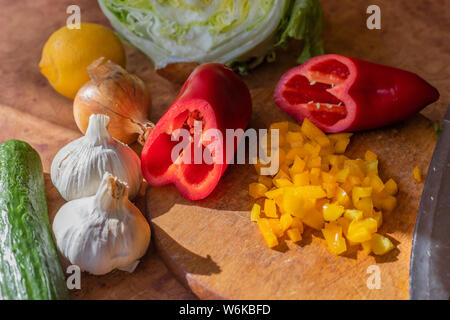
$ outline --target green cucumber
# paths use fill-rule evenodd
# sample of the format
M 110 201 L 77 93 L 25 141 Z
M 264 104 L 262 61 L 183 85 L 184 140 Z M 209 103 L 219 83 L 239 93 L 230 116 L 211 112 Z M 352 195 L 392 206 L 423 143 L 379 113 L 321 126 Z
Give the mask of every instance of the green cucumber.
M 0 144 L 0 299 L 12 299 L 16 300 L 31 299 L 68 299 L 68 292 L 63 271 L 59 262 L 56 249 L 51 234 L 44 185 L 42 164 L 38 153 L 26 142 L 15 140 L 10 140 Z

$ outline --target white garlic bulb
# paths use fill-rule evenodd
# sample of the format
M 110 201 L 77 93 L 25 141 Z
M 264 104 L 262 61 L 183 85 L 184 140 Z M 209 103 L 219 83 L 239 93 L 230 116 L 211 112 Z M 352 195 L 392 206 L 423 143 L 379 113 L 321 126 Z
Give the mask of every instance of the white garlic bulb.
M 53 230 L 59 251 L 73 264 L 79 266 L 81 270 L 97 275 L 101 275 L 117 269 L 133 272 L 139 262 L 140 258 L 144 255 L 150 242 L 151 231 L 147 221 L 138 208 L 131 203 L 127 196 L 127 185 L 108 173 L 105 173 L 97 193 L 93 196 L 70 201 L 63 205 L 57 213 L 53 222 Z
M 109 122 L 109 117 L 102 114 L 92 114 L 89 119 L 89 125 L 87 130 L 85 136 L 71 142 L 62 148 L 56 155 L 51 166 L 51 178 L 53 183 L 64 199 L 68 201 L 80 198 L 94 195 L 98 189 L 102 178 L 105 172 L 109 172 L 128 184 L 130 200 L 138 194 L 142 179 L 140 164 L 140 160 L 136 153 L 126 145 L 111 137 L 107 130 L 107 126 Z

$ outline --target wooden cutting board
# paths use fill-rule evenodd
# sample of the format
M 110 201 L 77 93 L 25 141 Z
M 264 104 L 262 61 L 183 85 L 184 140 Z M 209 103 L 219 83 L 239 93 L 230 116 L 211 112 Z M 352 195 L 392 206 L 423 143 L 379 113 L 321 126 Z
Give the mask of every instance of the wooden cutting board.
M 0 103 L 9 107 L 0 106 L 0 141 L 17 137 L 30 142 L 39 152 L 47 172 L 54 155 L 61 146 L 79 136 L 72 114 L 72 101 L 61 96 L 52 89 L 37 68 L 43 46 L 50 34 L 65 24 L 67 17 L 66 8 L 74 3 L 81 7 L 82 20 L 110 26 L 94 0 L 24 0 L 20 1 L 0 0 L 0 43 Z M 441 100 L 421 112 L 435 121 L 441 120 L 450 97 L 450 80 L 447 76 L 450 69 L 449 8 L 443 0 L 437 0 L 432 3 L 422 2 L 377 0 L 372 3 L 380 5 L 382 12 L 382 30 L 369 30 L 365 27 L 367 2 L 363 0 L 321 1 L 326 19 L 324 37 L 325 51 L 354 56 L 407 69 L 419 74 L 436 86 L 441 92 Z M 185 221 L 176 227 L 168 223 L 176 208 L 190 210 L 189 220 L 199 216 L 203 219 L 205 210 L 217 212 L 211 216 L 222 215 L 228 225 L 241 225 L 245 242 L 235 241 L 245 250 L 240 253 L 264 261 L 267 265 L 250 271 L 260 276 L 259 281 L 270 290 L 278 285 L 268 278 L 277 273 L 266 266 L 283 254 L 287 263 L 296 250 L 268 254 L 254 226 L 247 221 L 249 201 L 241 189 L 235 201 L 228 201 L 224 194 L 224 188 L 242 184 L 244 179 L 234 167 L 228 170 L 215 193 L 215 198 L 224 200 L 213 205 L 205 202 L 191 203 L 178 198 L 170 187 L 151 189 L 150 194 L 169 190 L 166 197 L 174 200 L 171 204 L 166 201 L 152 211 L 161 213 L 153 221 L 155 243 L 161 243 L 159 252 L 181 280 L 189 284 L 200 297 L 222 297 L 252 296 L 249 289 L 245 295 L 233 289 L 235 279 L 221 276 L 238 270 L 207 248 L 198 249 L 192 243 L 195 237 L 188 239 L 179 236 Z M 411 216 L 400 214 L 399 227 L 392 225 L 392 236 L 400 241 L 399 253 L 391 258 L 407 262 L 410 229 L 417 207 L 421 185 L 403 185 L 411 182 L 409 167 L 416 163 L 426 168 L 435 140 L 425 119 L 417 118 L 391 134 L 402 149 L 393 143 L 392 150 L 382 149 L 384 133 L 372 133 L 370 148 L 383 151 L 381 166 L 387 167 L 389 153 L 395 155 L 405 171 L 396 170 L 398 163 L 385 171 L 386 176 L 399 177 L 403 192 L 408 191 L 401 202 L 411 210 Z M 73 292 L 73 297 L 87 299 L 124 298 L 170 299 L 194 297 L 176 282 L 152 248 L 133 275 L 120 272 L 101 277 L 83 275 L 85 285 L 81 291 Z M 265 63 L 244 78 L 255 100 L 255 110 L 272 109 L 270 92 L 281 75 L 295 63 L 299 48 L 295 45 L 287 51 L 277 52 L 277 63 Z M 127 47 L 127 69 L 141 77 L 147 84 L 152 94 L 153 105 L 151 121 L 157 121 L 176 96 L 179 87 L 156 74 L 149 60 L 137 50 Z M 323 265 L 315 271 L 311 262 L 310 271 L 302 273 L 298 280 L 313 274 L 328 273 L 324 281 L 316 283 L 317 289 L 309 296 L 317 298 L 314 292 L 325 294 L 337 283 L 339 262 Z M 370 298 L 406 297 L 406 275 L 408 264 L 398 264 L 400 279 L 387 272 L 385 286 L 403 288 L 403 294 L 394 295 L 392 290 L 385 289 L 365 295 Z M 51 218 L 63 202 L 47 178 L 49 208 Z M 306 251 L 325 250 L 323 245 L 318 245 L 317 235 L 311 234 L 301 248 Z M 348 270 L 353 273 L 365 273 L 364 266 L 374 261 L 371 257 L 358 259 Z M 252 126 L 263 126 L 268 119 L 262 112 L 253 114 Z M 359 152 L 362 148 L 357 145 L 370 139 L 364 136 L 353 139 L 352 147 Z M 229 235 L 217 242 L 213 235 L 211 245 L 225 246 Z M 191 232 L 207 236 L 202 230 L 209 227 L 199 223 L 200 229 Z M 348 284 L 357 292 L 363 284 L 358 282 Z M 381 271 L 389 270 L 390 263 L 380 263 Z M 221 255 L 236 255 L 236 251 L 223 251 Z M 255 299 L 265 293 L 261 290 L 254 292 Z M 249 251 L 249 242 L 254 244 L 256 251 Z M 417 148 L 410 148 L 410 141 L 415 141 Z M 298 287 L 292 296 L 301 296 Z M 178 246 L 178 251 L 163 249 Z M 248 287 L 254 290 L 255 286 L 249 282 Z M 172 237 L 159 236 L 165 232 Z M 280 289 L 286 286 L 284 282 L 279 284 Z M 184 257 L 181 262 L 176 256 Z
M 327 250 L 324 239 L 320 232 L 307 228 L 303 239 L 298 245 L 284 240 L 274 249 L 268 249 L 256 224 L 250 221 L 250 210 L 254 201 L 248 194 L 248 184 L 257 180 L 257 175 L 252 165 L 231 165 L 214 191 L 207 199 L 195 202 L 184 199 L 173 186 L 152 187 L 147 190 L 147 212 L 152 224 L 156 246 L 167 265 L 199 298 L 259 299 L 408 299 L 409 260 L 413 230 L 423 184 L 416 183 L 412 176 L 412 170 L 415 165 L 427 170 L 432 153 L 436 135 L 430 121 L 419 115 L 393 127 L 355 134 L 347 155 L 363 158 L 366 150 L 370 149 L 379 155 L 381 176 L 385 182 L 390 176 L 399 183 L 398 208 L 384 218 L 384 223 L 380 233 L 388 235 L 398 248 L 383 256 L 376 257 L 351 249 L 345 255 L 337 257 Z M 254 128 L 268 127 L 271 122 L 288 119 L 271 101 L 272 90 L 253 90 L 254 112 L 250 126 Z M 381 289 L 371 291 L 366 285 L 368 277 L 367 268 L 372 265 L 380 266 L 381 274 Z

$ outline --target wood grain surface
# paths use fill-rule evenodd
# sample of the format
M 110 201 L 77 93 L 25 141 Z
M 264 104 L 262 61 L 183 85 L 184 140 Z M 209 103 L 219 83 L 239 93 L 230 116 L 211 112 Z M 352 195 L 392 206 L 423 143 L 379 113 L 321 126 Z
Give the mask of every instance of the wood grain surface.
M 94 0 L 24 0 L 18 1 L 0 0 L 1 7 L 0 16 L 0 109 L 0 142 L 12 138 L 19 138 L 29 142 L 39 151 L 47 172 L 54 155 L 60 147 L 79 135 L 72 114 L 72 101 L 61 96 L 52 89 L 37 67 L 44 43 L 51 34 L 67 22 L 66 7 L 75 3 L 81 7 L 82 20 L 110 26 Z M 383 1 L 345 0 L 338 1 L 322 0 L 326 22 L 324 41 L 327 52 L 340 53 L 403 68 L 417 73 L 438 88 L 441 93 L 441 100 L 425 109 L 422 113 L 434 121 L 440 121 L 450 100 L 449 60 L 450 56 L 449 21 L 450 9 L 445 0 L 410 1 L 406 0 Z M 72 293 L 74 298 L 91 299 L 120 298 L 138 298 L 161 299 L 194 298 L 192 294 L 178 284 L 157 255 L 151 249 L 135 273 L 131 275 L 120 272 L 101 277 L 83 275 L 82 291 Z M 216 294 L 237 296 L 232 283 L 222 285 L 226 290 L 209 289 L 209 283 L 202 280 L 218 278 L 225 267 L 217 264 L 207 252 L 189 252 L 190 244 L 180 243 L 175 231 L 174 238 L 169 238 L 167 247 L 181 246 L 193 264 L 181 272 L 167 259 L 172 269 L 177 269 L 177 275 L 192 287 L 192 283 L 200 284 L 193 290 L 201 297 L 210 297 Z M 281 75 L 290 67 L 294 66 L 300 44 L 294 43 L 289 50 L 277 52 L 277 63 L 263 64 L 244 78 L 261 110 L 272 112 L 271 91 Z M 153 97 L 152 121 L 157 121 L 173 100 L 179 89 L 179 84 L 173 84 L 156 73 L 148 59 L 136 49 L 127 47 L 127 70 L 137 74 L 147 83 Z M 406 167 L 419 162 L 426 168 L 425 156 L 429 153 L 435 142 L 432 134 L 416 134 L 429 131 L 429 123 L 421 118 L 416 118 L 409 124 L 390 132 L 399 132 L 396 142 L 409 143 L 410 139 L 418 139 L 417 151 L 400 153 L 397 160 Z M 382 10 L 382 30 L 369 30 L 365 27 L 366 9 L 369 4 L 379 4 Z M 48 189 L 50 215 L 54 214 L 63 202 L 55 190 Z M 246 202 L 238 204 L 231 202 L 229 208 L 227 203 L 220 203 L 220 213 L 233 209 L 246 218 Z M 398 229 L 408 235 L 417 205 L 410 207 L 411 216 L 404 217 L 405 226 Z M 420 184 L 405 196 L 411 204 L 417 203 L 420 192 Z M 259 112 L 253 115 L 252 125 L 265 123 L 265 115 Z M 409 253 L 402 248 L 409 241 L 400 237 L 400 256 L 404 261 Z M 381 296 L 373 292 L 366 294 L 362 290 L 361 297 L 395 297 L 393 291 Z M 380 133 L 375 132 L 370 147 L 382 147 L 384 139 L 376 139 Z M 218 190 L 231 183 L 233 169 L 227 173 Z M 259 235 L 252 229 L 247 229 L 249 241 L 259 241 Z M 263 268 L 252 271 L 261 275 L 260 283 L 266 283 L 269 276 L 264 276 Z M 388 276 L 392 283 L 404 289 L 405 282 Z M 207 209 L 196 203 L 193 211 L 195 216 Z M 312 233 L 310 247 L 325 250 L 323 246 L 318 246 Z M 160 224 L 172 215 L 161 214 L 157 219 Z M 326 293 L 336 280 L 328 278 L 328 286 L 322 290 Z M 162 234 L 154 221 L 155 234 Z M 352 283 L 356 290 L 360 290 L 361 283 Z M 334 269 L 313 271 L 317 273 L 327 271 L 333 274 Z M 351 143 L 358 146 L 358 135 Z M 254 297 L 262 296 L 264 292 L 255 292 Z M 230 216 L 224 213 L 230 223 L 234 223 Z M 161 256 L 166 257 L 168 251 L 161 251 Z M 389 264 L 380 264 L 383 271 Z M 287 256 L 296 251 L 288 250 Z M 174 201 L 178 199 L 169 192 Z M 397 147 L 390 151 L 396 154 Z M 406 297 L 404 291 L 399 297 Z M 161 188 L 158 192 L 162 192 L 167 188 Z

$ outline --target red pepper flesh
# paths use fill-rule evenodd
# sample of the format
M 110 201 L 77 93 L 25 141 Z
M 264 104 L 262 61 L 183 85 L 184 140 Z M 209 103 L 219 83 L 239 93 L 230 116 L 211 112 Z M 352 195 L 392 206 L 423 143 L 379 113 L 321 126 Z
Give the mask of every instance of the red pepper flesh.
M 252 106 L 249 90 L 243 81 L 229 68 L 217 63 L 208 63 L 197 67 L 191 74 L 184 84 L 177 98 L 157 123 L 148 136 L 141 155 L 141 165 L 144 178 L 150 185 L 157 186 L 173 183 L 183 196 L 192 200 L 197 200 L 205 198 L 213 191 L 227 167 L 230 159 L 226 159 L 226 129 L 245 129 L 250 121 Z M 218 129 L 223 135 L 223 159 L 209 164 L 204 162 L 197 164 L 193 163 L 174 163 L 171 156 L 172 150 L 180 141 L 171 141 L 171 135 L 177 129 L 184 128 L 193 133 L 193 125 L 196 120 L 202 122 L 202 131 L 204 132 L 209 129 Z M 202 145 L 202 151 L 209 147 Z M 235 152 L 237 147 L 238 140 L 234 147 Z M 193 149 L 193 141 L 190 145 Z
M 274 100 L 280 108 L 300 122 L 307 118 L 322 130 L 331 133 L 345 131 L 356 131 L 377 128 L 400 121 L 414 114 L 439 98 L 439 92 L 424 80 L 411 72 L 358 59 L 335 54 L 329 54 L 312 58 L 303 64 L 293 68 L 286 72 L 277 84 L 274 95 Z

